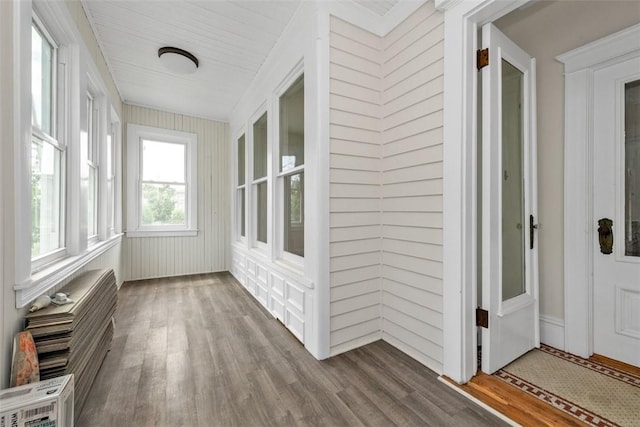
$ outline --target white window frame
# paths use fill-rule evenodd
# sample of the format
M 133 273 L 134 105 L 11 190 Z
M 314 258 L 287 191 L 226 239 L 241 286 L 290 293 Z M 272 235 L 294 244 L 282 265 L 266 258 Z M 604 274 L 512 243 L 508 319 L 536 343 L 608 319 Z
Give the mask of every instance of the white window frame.
M 99 240 L 99 236 L 101 225 L 99 221 L 100 197 L 100 189 L 99 144 L 99 132 L 100 126 L 98 100 L 94 92 L 90 89 L 86 93 L 87 107 L 87 116 L 86 120 L 87 126 L 87 151 L 86 155 L 87 169 L 87 232 L 88 244 L 93 245 Z M 94 181 L 93 222 L 95 225 L 95 232 L 92 234 L 89 228 L 90 219 L 88 213 L 89 194 L 91 190 L 89 187 L 90 183 L 89 176 L 92 169 L 94 170 Z
M 121 122 L 112 106 L 110 114 L 107 139 L 106 143 L 107 145 L 106 152 L 107 164 L 104 171 L 106 182 L 105 190 L 106 206 L 106 239 L 121 233 L 121 210 L 122 209 L 121 182 L 120 178 L 122 174 L 121 155 L 122 146 L 121 139 Z M 108 151 L 111 147 L 111 152 Z M 111 167 L 109 168 L 109 162 Z
M 33 11 L 32 16 L 32 25 L 36 25 L 41 34 L 53 46 L 52 73 L 52 95 L 51 106 L 52 112 L 51 123 L 52 131 L 50 135 L 31 124 L 31 142 L 29 151 L 33 142 L 33 136 L 39 139 L 45 144 L 49 144 L 55 149 L 60 151 L 60 214 L 59 221 L 60 245 L 57 249 L 35 257 L 31 256 L 31 271 L 38 271 L 45 266 L 63 258 L 67 255 L 65 226 L 66 220 L 66 171 L 67 149 L 65 134 L 66 129 L 65 122 L 66 118 L 64 114 L 66 110 L 65 100 L 67 93 L 67 82 L 63 73 L 59 73 L 58 69 L 61 65 L 61 59 L 65 54 L 64 48 L 58 44 L 41 18 Z M 28 87 L 31 88 L 31 80 Z M 31 34 L 31 27 L 28 32 Z
M 271 246 L 272 242 L 272 229 L 271 225 L 272 217 L 271 213 L 272 195 L 272 191 L 270 187 L 271 182 L 270 177 L 272 173 L 271 158 L 272 137 L 270 131 L 273 127 L 270 121 L 272 116 L 271 112 L 263 105 L 251 118 L 248 131 L 245 135 L 250 135 L 250 139 L 245 139 L 245 145 L 247 140 L 250 140 L 250 160 L 249 164 L 250 170 L 248 175 L 250 176 L 250 193 L 249 197 L 250 203 L 249 209 L 251 209 L 249 214 L 251 227 L 250 226 L 251 247 L 260 251 L 266 254 Z M 254 144 L 254 126 L 265 114 L 267 118 L 267 137 L 266 158 L 267 170 L 265 176 L 257 178 L 254 177 L 254 163 L 255 159 Z M 267 195 L 267 222 L 267 243 L 258 240 L 258 217 L 257 213 L 258 205 L 258 185 L 266 183 Z
M 106 87 L 99 71 L 68 8 L 64 3 L 35 0 L 14 3 L 15 12 L 12 17 L 15 53 L 11 71 L 15 77 L 12 95 L 16 110 L 13 118 L 16 137 L 13 142 L 14 156 L 13 214 L 15 219 L 13 244 L 15 307 L 21 308 L 29 304 L 37 297 L 50 291 L 62 282 L 67 280 L 95 259 L 121 242 L 121 235 L 115 235 L 89 247 L 86 231 L 86 191 L 82 191 L 86 161 L 81 152 L 81 138 L 85 117 L 84 93 L 89 89 L 89 79 L 100 94 L 103 105 L 108 106 Z M 31 142 L 33 129 L 31 123 L 31 35 L 34 13 L 58 45 L 57 77 L 58 95 L 57 107 L 60 113 L 54 126 L 58 126 L 57 136 L 65 148 L 63 186 L 64 214 L 63 233 L 65 244 L 58 257 L 43 260 L 34 267 L 31 256 Z
M 285 215 L 284 208 L 285 195 L 284 186 L 285 178 L 305 171 L 305 164 L 299 165 L 283 172 L 280 169 L 280 99 L 299 78 L 304 75 L 304 64 L 301 60 L 291 71 L 274 92 L 274 102 L 272 123 L 274 140 L 278 142 L 273 144 L 272 154 L 273 162 L 272 168 L 275 172 L 276 190 L 276 200 L 274 208 L 275 216 L 276 254 L 276 258 L 281 260 L 294 267 L 300 269 L 304 268 L 304 257 L 289 252 L 284 250 Z M 305 137 L 305 163 L 307 162 L 307 138 Z M 303 222 L 306 222 L 306 213 L 302 212 Z M 307 126 L 307 115 L 305 114 L 305 135 Z M 306 108 L 307 96 L 305 96 L 305 112 Z M 305 227 L 305 247 L 306 245 L 306 225 Z M 305 83 L 305 93 L 307 86 Z M 305 183 L 307 178 L 305 173 Z M 307 194 L 304 190 L 302 194 Z
M 126 233 L 127 237 L 158 237 L 181 236 L 197 236 L 197 225 L 197 134 L 133 124 L 127 124 L 127 228 Z M 141 197 L 142 143 L 144 139 L 185 145 L 186 202 L 185 225 L 141 225 Z
M 248 205 L 247 200 L 248 184 L 248 172 L 247 168 L 248 152 L 248 143 L 247 132 L 243 128 L 234 140 L 234 168 L 235 172 L 234 176 L 235 184 L 234 198 L 235 202 L 234 206 L 235 235 L 237 241 L 245 242 L 247 240 L 247 236 L 249 229 L 247 222 Z M 244 169 L 245 173 L 244 180 L 244 184 L 240 185 L 238 178 L 238 172 L 239 160 L 238 152 L 239 142 L 241 138 L 244 138 Z M 241 204 L 242 200 L 240 199 L 239 195 L 242 190 L 244 190 L 244 215 L 242 215 Z M 244 237 L 241 233 L 243 224 L 244 223 L 245 230 Z

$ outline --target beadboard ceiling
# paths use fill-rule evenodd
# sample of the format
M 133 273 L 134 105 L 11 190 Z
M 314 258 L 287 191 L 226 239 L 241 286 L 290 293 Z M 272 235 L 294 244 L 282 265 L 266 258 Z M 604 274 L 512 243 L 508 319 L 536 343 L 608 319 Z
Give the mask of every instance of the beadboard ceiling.
M 83 6 L 101 47 L 116 85 L 125 102 L 198 117 L 227 120 L 230 113 L 258 71 L 302 0 L 169 0 L 82 0 Z M 165 69 L 160 62 L 156 51 L 162 46 L 172 46 L 187 50 L 199 59 L 200 67 L 193 75 L 175 74 Z M 385 15 L 399 0 L 355 0 L 362 6 L 381 16 Z

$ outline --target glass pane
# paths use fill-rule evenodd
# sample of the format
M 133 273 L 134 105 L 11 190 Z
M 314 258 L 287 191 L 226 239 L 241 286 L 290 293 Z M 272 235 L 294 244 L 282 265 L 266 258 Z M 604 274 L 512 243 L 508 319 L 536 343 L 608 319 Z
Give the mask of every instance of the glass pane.
M 238 202 L 239 210 L 238 208 L 239 216 L 238 220 L 240 228 L 240 236 L 245 237 L 245 188 L 240 188 L 237 193 Z
M 87 133 L 86 145 L 87 160 L 94 161 L 93 154 L 94 135 L 93 132 L 93 101 L 92 97 L 88 94 L 86 103 L 87 125 Z
M 525 292 L 525 263 L 524 252 L 525 248 L 524 193 L 524 167 L 523 149 L 524 143 L 522 106 L 523 102 L 523 88 L 524 74 L 506 61 L 502 59 L 502 200 L 502 301 L 513 298 Z
M 238 141 L 238 163 L 237 167 L 238 173 L 238 186 L 245 185 L 245 137 L 243 134 Z
M 640 257 L 640 80 L 636 80 L 625 85 L 625 256 L 631 256 Z
M 61 183 L 62 170 L 61 165 L 61 152 L 53 146 L 34 137 L 32 144 L 31 163 L 32 171 L 31 181 L 32 199 L 32 258 L 42 255 L 62 247 L 61 222 L 62 218 L 61 213 L 62 202 Z
M 284 190 L 285 194 L 284 201 L 284 210 L 285 214 L 284 223 L 284 251 L 295 254 L 300 256 L 304 256 L 304 172 L 284 177 Z
M 255 180 L 266 176 L 267 172 L 267 112 L 253 125 L 253 179 Z
M 142 183 L 142 214 L 141 223 L 144 225 L 185 225 L 186 185 L 152 184 Z
M 304 79 L 302 75 L 280 98 L 280 170 L 283 172 L 304 164 Z
M 107 226 L 108 230 L 114 230 L 115 212 L 115 197 L 114 186 L 115 166 L 114 157 L 113 138 L 110 132 L 107 136 L 107 208 Z
M 257 213 L 256 217 L 257 219 L 257 240 L 264 243 L 267 243 L 267 183 L 263 182 L 257 185 L 257 201 L 256 205 Z
M 53 110 L 53 61 L 54 49 L 53 47 L 35 24 L 32 24 L 32 76 L 31 80 L 32 102 L 32 125 L 53 136 L 52 122 Z
M 142 167 L 143 171 L 142 176 L 144 181 L 153 181 L 167 183 L 186 183 L 185 170 L 185 159 L 186 147 L 184 144 L 163 142 L 147 140 L 143 140 Z
M 90 166 L 89 169 L 88 197 L 87 198 L 88 205 L 87 228 L 87 233 L 89 237 L 97 235 L 97 169 Z

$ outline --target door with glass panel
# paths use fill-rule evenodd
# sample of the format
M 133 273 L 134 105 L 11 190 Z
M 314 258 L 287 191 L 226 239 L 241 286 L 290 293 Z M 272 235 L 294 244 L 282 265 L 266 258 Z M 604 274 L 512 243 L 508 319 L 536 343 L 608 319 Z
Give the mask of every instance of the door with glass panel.
M 482 269 L 482 310 L 478 314 L 486 313 L 486 328 L 482 330 L 482 372 L 492 373 L 533 348 L 539 346 L 536 221 L 537 217 L 536 204 L 535 77 L 535 60 L 492 25 L 487 23 L 482 30 L 482 43 L 489 63 L 481 69 L 482 103 L 482 146 L 480 155 L 482 159 L 481 222 L 481 247 L 479 259 Z
M 594 259 L 593 332 L 593 351 L 599 354 L 640 367 L 640 55 L 615 64 L 599 68 L 594 73 L 594 108 L 593 133 L 594 139 L 593 176 Z

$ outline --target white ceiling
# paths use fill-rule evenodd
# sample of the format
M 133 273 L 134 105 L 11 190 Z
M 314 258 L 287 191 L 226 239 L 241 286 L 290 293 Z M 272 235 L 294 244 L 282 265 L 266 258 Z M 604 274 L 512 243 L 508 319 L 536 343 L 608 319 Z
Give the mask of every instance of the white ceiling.
M 83 0 L 83 4 L 118 89 L 125 102 L 199 117 L 226 120 L 273 47 L 302 0 L 168 0 Z M 200 68 L 192 75 L 175 75 L 162 67 L 156 52 L 162 46 L 172 46 L 187 50 L 199 58 Z M 357 3 L 382 17 L 400 0 L 356 0 Z

